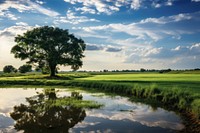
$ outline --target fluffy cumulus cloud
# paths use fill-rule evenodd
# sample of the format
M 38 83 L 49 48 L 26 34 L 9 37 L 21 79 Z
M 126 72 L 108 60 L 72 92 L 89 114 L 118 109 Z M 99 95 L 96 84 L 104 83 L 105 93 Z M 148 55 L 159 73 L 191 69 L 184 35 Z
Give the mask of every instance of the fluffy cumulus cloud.
M 105 50 L 108 52 L 118 52 L 122 51 L 122 48 L 115 47 L 111 46 L 108 46 Z
M 91 8 L 84 6 L 86 7 L 79 7 L 74 10 L 79 11 L 81 11 L 81 14 L 89 13 L 92 14 L 96 14 L 96 10 L 95 9 L 91 9 Z
M 42 1 L 36 0 L 36 3 L 43 5 L 45 3 Z
M 17 61 L 11 53 L 10 55 L 10 52 L 11 48 L 15 45 L 14 38 L 16 36 L 19 34 L 22 34 L 28 30 L 32 29 L 34 27 L 27 25 L 27 24 L 23 22 L 18 22 L 20 23 L 16 23 L 16 25 L 0 30 L 0 43 L 1 41 L 0 50 L 0 59 L 1 65 L 0 63 L 0 68 L 2 68 L 6 65 L 15 65 L 17 67 L 21 65 L 22 61 L 18 60 Z
M 91 18 L 89 18 L 85 16 L 80 16 L 76 15 L 76 13 L 70 10 L 68 10 L 66 14 L 66 16 L 62 16 L 57 18 L 54 22 L 54 24 L 65 23 L 76 24 L 88 22 L 99 22 L 99 20 Z
M 88 11 L 92 11 L 91 13 L 94 13 L 96 9 L 97 13 L 101 13 L 112 14 L 112 12 L 120 10 L 119 9 L 119 8 L 115 6 L 110 5 L 107 3 L 101 0 L 63 0 L 66 2 L 73 4 L 79 3 L 83 5 L 82 6 L 84 7 L 75 9 L 78 10 L 82 11 L 82 13 L 88 12 L 89 13 Z
M 51 17 L 55 17 L 61 14 L 58 13 L 58 12 L 45 8 L 41 6 L 40 5 L 30 1 L 31 0 L 27 0 L 27 4 L 31 7 L 31 9 L 43 14 Z
M 17 25 L 9 27 L 2 30 L 0 30 L 0 38 L 3 37 L 5 37 L 10 38 L 10 37 L 14 39 L 13 37 L 17 35 L 18 34 L 22 34 L 28 30 L 29 30 L 34 27 L 28 26 L 28 24 L 23 22 L 20 22 L 18 23 L 15 24 Z
M 190 0 L 193 2 L 200 2 L 200 0 Z
M 174 2 L 175 1 L 177 0 L 165 0 L 161 1 L 157 0 L 158 1 L 152 1 L 152 2 L 151 6 L 155 8 L 159 8 L 163 6 L 172 6 Z
M 131 8 L 135 10 L 139 9 L 141 5 L 141 0 L 133 0 L 131 4 Z
M 58 12 L 42 7 L 41 5 L 44 4 L 42 1 L 38 1 L 38 0 L 35 2 L 30 1 L 32 0 L 19 0 L 15 1 L 11 0 L 5 0 L 4 2 L 0 4 L 0 16 L 9 17 L 7 18 L 11 18 L 15 17 L 10 15 L 14 15 L 8 10 L 12 9 L 16 9 L 19 12 L 23 13 L 24 12 L 33 12 L 33 13 L 35 12 L 43 14 L 49 16 L 54 17 L 60 15 Z M 13 19 L 11 20 L 15 20 L 17 19 Z
M 160 39 L 160 35 L 155 33 L 155 32 L 148 30 L 150 29 L 145 29 L 136 25 L 135 23 L 129 24 L 122 24 L 118 23 L 120 24 L 113 24 L 98 26 L 88 27 L 84 27 L 81 29 L 87 32 L 90 32 L 95 34 L 96 33 L 98 34 L 99 31 L 105 31 L 109 32 L 108 31 L 112 34 L 116 33 L 116 32 L 120 33 L 124 33 L 130 35 L 134 37 L 139 38 L 143 40 L 146 38 L 150 38 L 156 41 Z
M 161 47 L 157 48 L 153 47 L 149 49 L 143 48 L 137 48 L 130 50 L 127 52 L 126 57 L 124 61 L 126 63 L 131 63 L 135 64 L 139 63 L 140 64 L 144 63 L 148 65 L 149 64 L 158 64 L 162 65 L 163 68 L 165 64 L 166 66 L 164 67 L 171 67 L 169 66 L 175 67 L 173 66 L 184 67 L 188 67 L 188 68 L 192 66 L 194 67 L 194 66 L 198 67 L 199 64 L 200 66 L 200 63 L 194 63 L 197 62 L 200 58 L 200 43 L 196 43 L 189 46 L 178 46 L 174 48 L 170 49 Z M 191 64 L 189 63 L 188 65 L 188 62 L 191 62 Z M 182 66 L 180 65 L 185 64 Z
M 187 26 L 179 26 L 179 22 L 181 25 L 183 21 L 188 23 L 198 24 L 200 20 L 196 17 L 200 15 L 200 12 L 196 12 L 194 13 L 183 13 L 166 17 L 154 18 L 148 18 L 141 20 L 141 21 L 128 24 L 117 23 L 113 23 L 105 25 L 94 26 L 84 27 L 79 27 L 78 30 L 81 30 L 91 35 L 91 36 L 96 35 L 103 33 L 104 35 L 113 36 L 117 33 L 125 34 L 129 35 L 136 40 L 147 41 L 151 41 L 155 42 L 167 37 L 171 37 L 173 39 L 181 39 L 181 36 L 184 35 L 196 33 L 200 32 L 196 26 L 193 27 L 192 25 L 188 28 Z M 176 29 L 174 29 L 174 26 L 176 26 Z
M 7 19 L 13 20 L 17 20 L 18 18 L 13 14 L 9 11 L 0 11 L 0 17 L 9 18 Z
M 74 10 L 82 12 L 83 13 L 97 14 L 104 13 L 109 15 L 116 12 L 120 11 L 120 8 L 123 7 L 133 10 L 138 10 L 142 8 L 151 7 L 157 8 L 163 6 L 172 6 L 174 0 L 169 0 L 157 1 L 153 1 L 135 0 L 64 0 L 64 1 L 73 5 L 77 4 L 81 4 L 81 7 L 78 7 Z
M 28 26 L 28 24 L 24 22 L 17 22 L 16 25 L 21 26 Z
M 15 9 L 19 12 L 25 12 L 23 11 L 33 10 L 32 7 L 31 7 L 28 5 L 24 3 L 25 2 L 21 0 L 15 1 L 8 0 L 4 1 L 4 2 L 0 4 L 0 10 L 3 11 L 9 10 L 11 8 Z
M 165 16 L 158 18 L 147 18 L 140 21 L 141 24 L 148 23 L 150 23 L 163 24 L 177 22 L 181 21 L 188 20 L 192 19 L 194 14 L 200 14 L 200 12 L 197 12 L 193 14 L 185 13 L 184 14 L 182 13 L 180 14 L 167 17 L 163 17 Z
M 89 51 L 98 51 L 102 50 L 100 51 L 111 52 L 118 52 L 122 51 L 122 48 L 120 46 L 116 47 L 118 46 L 104 45 L 91 44 L 87 44 L 86 46 L 86 50 Z
M 103 50 L 103 47 L 95 44 L 87 44 L 86 46 L 86 50 L 90 51 L 94 51 Z

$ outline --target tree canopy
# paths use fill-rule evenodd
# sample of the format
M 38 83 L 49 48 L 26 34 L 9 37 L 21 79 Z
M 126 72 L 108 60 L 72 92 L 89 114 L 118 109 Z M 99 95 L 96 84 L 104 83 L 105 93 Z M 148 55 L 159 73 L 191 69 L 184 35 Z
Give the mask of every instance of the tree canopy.
M 18 70 L 19 70 L 20 74 L 21 73 L 31 72 L 32 70 L 32 66 L 30 65 L 25 65 L 27 64 L 20 66 Z
M 73 34 L 69 34 L 68 30 L 64 30 L 59 28 L 58 28 L 46 26 L 43 27 L 35 28 L 29 31 L 28 31 L 22 35 L 18 35 L 15 39 L 16 45 L 11 49 L 11 53 L 13 53 L 15 57 L 15 58 L 19 58 L 22 60 L 28 59 L 27 63 L 38 64 L 38 68 L 42 68 L 46 66 L 49 67 L 50 71 L 50 76 L 55 76 L 56 66 L 59 65 L 71 66 L 72 69 L 75 70 L 79 69 L 83 64 L 82 62 L 82 58 L 84 57 L 83 53 L 85 49 L 86 46 L 83 40 L 79 38 L 76 38 Z
M 5 67 L 4 65 L 3 72 L 6 73 L 17 72 L 17 69 L 15 68 L 11 65 L 6 65 Z

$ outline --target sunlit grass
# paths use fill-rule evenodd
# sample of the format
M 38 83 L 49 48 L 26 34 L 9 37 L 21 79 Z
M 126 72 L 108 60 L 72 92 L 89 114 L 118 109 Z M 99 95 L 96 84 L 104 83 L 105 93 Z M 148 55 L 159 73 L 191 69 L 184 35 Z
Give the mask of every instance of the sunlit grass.
M 104 75 L 95 75 L 91 77 L 87 78 L 89 77 L 83 78 L 86 80 L 103 80 L 120 81 L 199 81 L 200 83 L 200 74 L 162 74 L 156 73 L 158 74 L 145 73 L 147 74 L 122 74 Z

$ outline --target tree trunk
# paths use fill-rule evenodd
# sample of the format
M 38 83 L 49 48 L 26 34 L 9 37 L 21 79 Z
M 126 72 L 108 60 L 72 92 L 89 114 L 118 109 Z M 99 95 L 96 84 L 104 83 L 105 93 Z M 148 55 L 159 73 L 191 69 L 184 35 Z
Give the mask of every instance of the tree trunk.
M 55 76 L 56 69 L 56 65 L 52 65 L 48 66 L 50 67 L 50 77 L 55 77 L 56 75 Z

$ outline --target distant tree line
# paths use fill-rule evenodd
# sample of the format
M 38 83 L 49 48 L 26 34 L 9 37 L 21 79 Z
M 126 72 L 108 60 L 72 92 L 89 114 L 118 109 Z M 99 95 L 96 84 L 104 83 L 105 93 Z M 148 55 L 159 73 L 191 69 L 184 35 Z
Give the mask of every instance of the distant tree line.
M 12 65 L 8 65 L 4 66 L 3 71 L 5 73 L 18 73 L 16 72 L 25 73 L 33 71 L 32 70 L 32 66 L 27 64 L 21 66 L 17 69 L 13 66 Z
M 110 70 L 112 71 L 107 70 L 99 71 L 102 72 L 153 72 L 166 73 L 172 71 L 171 69 L 164 69 L 160 70 L 152 69 L 146 69 L 142 68 L 139 70 L 127 70 L 129 69 L 123 70 Z
M 34 71 L 37 72 L 41 72 L 43 74 L 50 74 L 50 70 L 47 66 L 42 68 L 36 67 L 34 68 L 36 69 L 32 70 L 32 66 L 28 64 L 26 64 L 21 66 L 17 69 L 13 66 L 12 65 L 8 65 L 4 66 L 3 71 L 5 73 L 18 73 L 16 72 L 25 73 Z M 150 72 L 167 73 L 173 71 L 200 71 L 200 68 L 191 69 L 179 70 L 173 70 L 169 68 L 170 69 L 160 69 L 162 70 L 154 69 L 146 69 L 142 68 L 139 70 L 131 70 L 127 69 L 123 70 L 108 70 L 106 69 L 98 71 L 91 71 L 81 70 L 77 72 L 100 72 L 104 73 L 109 72 L 117 72 L 115 73 L 120 72 Z M 59 68 L 57 66 L 55 72 L 56 73 L 58 73 Z M 60 72 L 64 72 L 66 71 L 62 71 Z
M 28 64 L 23 64 L 25 65 L 20 66 L 18 69 L 11 65 L 8 65 L 4 66 L 3 71 L 5 73 L 17 73 L 17 72 L 21 73 L 25 73 L 34 71 L 37 72 L 41 72 L 43 74 L 50 74 L 50 70 L 49 67 L 46 66 L 41 68 L 37 67 L 36 66 L 34 70 L 33 71 L 32 65 Z M 58 73 L 59 68 L 57 67 L 56 66 L 56 71 L 54 72 Z
M 87 70 L 79 71 L 80 72 L 152 72 L 167 73 L 173 71 L 200 71 L 200 68 L 190 69 L 179 70 L 177 69 L 178 70 L 173 70 L 169 68 L 167 69 L 146 69 L 142 68 L 138 70 L 132 70 L 128 69 L 122 70 L 108 70 L 106 69 L 98 71 L 85 71 Z

